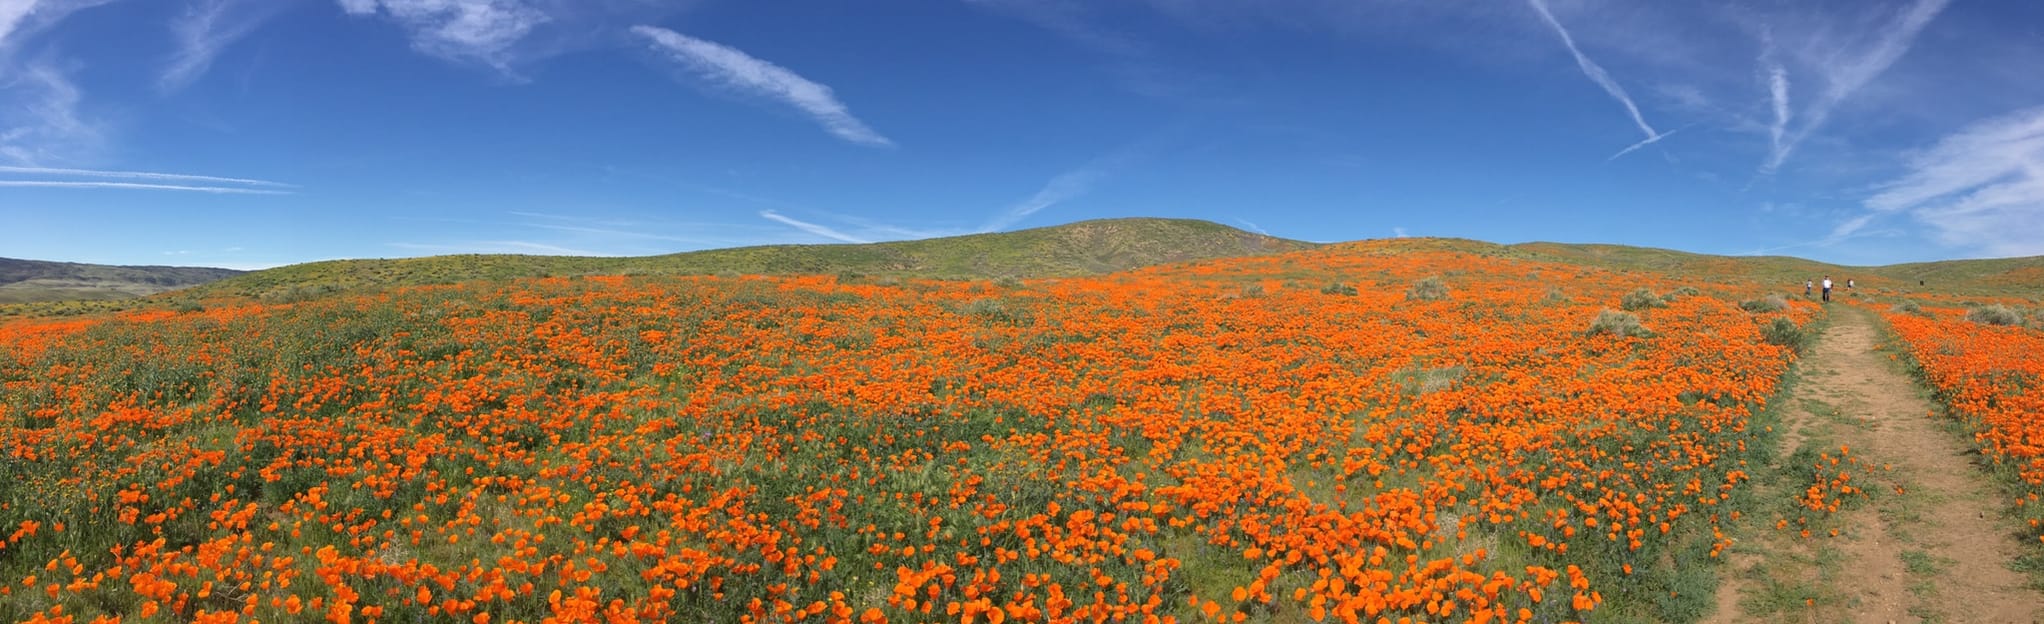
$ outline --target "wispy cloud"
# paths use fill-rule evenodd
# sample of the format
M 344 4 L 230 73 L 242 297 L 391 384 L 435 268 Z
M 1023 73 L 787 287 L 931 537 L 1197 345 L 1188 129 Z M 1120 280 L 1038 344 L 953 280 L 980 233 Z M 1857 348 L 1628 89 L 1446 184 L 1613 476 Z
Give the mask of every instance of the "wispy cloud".
M 1823 87 L 1799 116 L 1802 122 L 1793 132 L 1786 132 L 1786 103 L 1788 86 L 1785 72 L 1770 71 L 1770 92 L 1778 94 L 1775 99 L 1778 123 L 1786 136 L 1774 142 L 1761 168 L 1763 175 L 1777 171 L 1799 145 L 1824 124 L 1842 103 L 1884 72 L 1908 51 L 1919 34 L 1949 4 L 1949 0 L 1917 0 L 1877 32 L 1872 33 L 1870 42 L 1858 49 L 1847 47 L 1827 50 L 1814 59 L 1812 68 L 1822 80 Z M 1775 75 L 1780 77 L 1777 92 Z
M 211 186 L 95 181 L 18 180 L 0 180 L 0 187 L 78 188 L 85 189 L 161 190 L 211 193 L 218 194 L 246 194 L 273 195 L 292 194 L 283 190 Z
M 248 34 L 288 4 L 275 0 L 203 0 L 189 6 L 186 12 L 172 22 L 171 27 L 177 46 L 158 78 L 158 89 L 166 92 L 181 89 L 206 73 L 222 51 Z
M 5 52 L 24 39 L 26 35 L 60 21 L 74 11 L 106 3 L 113 0 L 0 0 L 0 52 Z
M 1090 193 L 1100 182 L 1147 154 L 1160 139 L 1154 137 L 1119 148 L 1079 168 L 1056 175 L 1027 199 L 1012 205 L 982 225 L 978 231 L 983 233 L 1003 230 L 1040 211 Z
M 389 247 L 432 254 L 529 254 L 583 256 L 603 256 L 611 255 L 538 242 L 515 240 L 481 240 L 450 243 L 422 243 L 398 242 L 386 243 Z
M 1393 230 L 1394 237 L 1399 238 L 1408 238 L 1409 234 L 1405 227 L 1394 227 Z
M 9 36 L 28 15 L 36 9 L 37 0 L 0 0 L 0 44 L 5 44 Z
M 771 210 L 763 210 L 758 213 L 761 217 L 788 225 L 802 231 L 818 236 L 849 243 L 868 243 L 873 241 L 844 233 L 824 225 L 798 220 L 781 214 Z
M 1685 130 L 1694 125 L 1693 123 L 1664 133 L 1655 134 L 1641 141 L 1627 147 L 1607 158 L 1607 162 L 1612 161 L 1644 147 L 1651 145 Z
M 1583 73 L 1623 106 L 1629 115 L 1646 137 L 1646 141 L 1620 152 L 1620 155 L 1659 140 L 1664 137 L 1650 126 L 1630 96 L 1609 74 L 1606 70 L 1583 54 L 1568 31 L 1553 15 L 1544 0 L 1528 0 L 1528 2 L 1561 39 L 1578 64 Z
M 1256 233 L 1268 236 L 1271 235 L 1262 228 L 1258 226 L 1254 223 L 1244 219 L 1237 218 L 1236 221 Z
M 1106 69 L 1122 88 L 1139 95 L 1160 98 L 1183 96 L 1190 90 L 1191 78 L 1161 61 L 1151 45 L 1132 36 L 1101 26 L 1090 12 L 1097 7 L 1096 3 L 1059 0 L 965 0 L 967 4 L 1027 22 L 1062 37 L 1107 59 Z
M 1904 213 L 1933 231 L 1938 242 L 1997 256 L 2044 255 L 2044 182 L 2044 106 L 1976 123 L 1939 140 L 1936 144 L 1911 156 L 1906 163 L 1907 173 L 1880 186 L 1880 191 L 1863 202 L 1867 212 L 1838 225 L 1833 236 L 1853 235 L 1882 215 Z
M 981 227 L 980 232 L 991 232 L 1004 229 L 1042 210 L 1083 195 L 1091 191 L 1095 185 L 1107 176 L 1109 172 L 1105 167 L 1090 165 L 1083 168 L 1062 173 L 1054 177 L 1027 199 L 1013 205 Z
M 38 61 L 27 64 L 10 73 L 0 69 L 0 103 L 7 104 L 0 107 L 0 157 L 13 162 L 28 164 L 68 159 L 81 152 L 91 151 L 99 146 L 105 134 L 102 125 L 80 113 L 82 94 L 63 69 L 51 63 Z
M 1787 71 L 1777 58 L 1777 51 L 1771 36 L 1764 37 L 1764 47 L 1760 62 L 1766 73 L 1772 119 L 1768 127 L 1770 140 L 1770 155 L 1777 153 L 1784 153 L 1786 130 L 1791 118 L 1791 111 L 1789 103 L 1790 87 Z
M 337 0 L 347 14 L 359 16 L 386 15 L 408 31 L 413 48 L 419 52 L 451 61 L 480 63 L 510 75 L 515 46 L 537 27 L 552 20 L 548 13 L 520 0 Z
M 16 166 L 0 166 L 0 174 L 10 174 L 101 178 L 220 183 L 244 185 L 262 187 L 293 188 L 293 185 L 265 180 L 242 178 L 151 172 L 38 167 Z
M 778 100 L 797 108 L 809 116 L 831 134 L 847 141 L 868 146 L 891 147 L 894 143 L 854 117 L 829 87 L 809 80 L 791 71 L 733 48 L 653 26 L 640 25 L 632 28 L 632 32 L 650 41 L 656 49 L 703 79 L 723 88 L 750 95 Z

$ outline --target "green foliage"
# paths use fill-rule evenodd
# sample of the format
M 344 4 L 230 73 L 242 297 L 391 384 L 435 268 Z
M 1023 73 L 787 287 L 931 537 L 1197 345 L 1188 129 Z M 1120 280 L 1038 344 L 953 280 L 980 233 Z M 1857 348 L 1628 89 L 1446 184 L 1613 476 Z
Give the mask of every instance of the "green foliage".
M 1627 311 L 1635 311 L 1653 308 L 1664 307 L 1668 304 L 1650 289 L 1642 287 L 1624 295 L 1621 299 L 1621 307 Z
M 1347 296 L 1354 296 L 1359 294 L 1359 290 L 1353 286 L 1338 281 L 1330 283 L 1320 290 L 1324 294 Z
M 1776 317 L 1762 328 L 1763 337 L 1768 343 L 1793 349 L 1797 351 L 1803 350 L 1808 341 L 1808 337 L 1804 331 L 1792 321 L 1786 317 Z
M 251 273 L 192 289 L 195 294 L 294 300 L 318 297 L 325 293 L 406 286 L 554 276 L 615 275 L 835 275 L 860 281 L 870 277 L 973 278 L 1032 278 L 1096 274 L 1167 263 L 1311 249 L 1315 244 L 1259 235 L 1203 220 L 1131 218 L 1098 220 L 1020 231 L 868 244 L 782 245 L 707 250 L 658 256 L 617 258 L 510 255 L 462 255 L 399 259 L 327 261 L 294 265 Z
M 1449 299 L 1449 289 L 1439 277 L 1428 277 L 1413 284 L 1406 294 L 1406 299 L 1414 301 L 1439 301 Z
M 1740 302 L 1740 308 L 1748 312 L 1757 313 L 1778 313 L 1787 309 L 1787 301 L 1781 294 L 1771 294 L 1763 298 Z
M 1920 315 L 1926 314 L 1919 304 L 1914 301 L 1905 300 L 1892 306 L 1891 310 L 1895 312 Z
M 1610 335 L 1624 337 L 1644 337 L 1651 336 L 1651 332 L 1642 324 L 1638 316 L 1633 313 L 1606 309 L 1600 312 L 1587 331 L 1588 336 Z

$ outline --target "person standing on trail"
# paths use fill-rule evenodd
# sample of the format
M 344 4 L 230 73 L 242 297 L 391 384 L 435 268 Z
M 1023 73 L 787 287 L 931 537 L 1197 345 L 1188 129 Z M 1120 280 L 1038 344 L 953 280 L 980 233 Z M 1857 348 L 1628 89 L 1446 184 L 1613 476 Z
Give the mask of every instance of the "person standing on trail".
M 1848 290 L 1853 290 L 1855 287 L 1855 279 L 1849 278 L 1846 285 Z
M 1813 284 L 1811 280 L 1806 279 L 1805 284 L 1805 296 L 1807 297 L 1811 295 L 1812 293 Z
M 1833 283 L 1827 274 L 1821 281 L 1822 293 L 1822 301 L 1827 302 L 1828 303 L 1831 299 L 1831 294 Z

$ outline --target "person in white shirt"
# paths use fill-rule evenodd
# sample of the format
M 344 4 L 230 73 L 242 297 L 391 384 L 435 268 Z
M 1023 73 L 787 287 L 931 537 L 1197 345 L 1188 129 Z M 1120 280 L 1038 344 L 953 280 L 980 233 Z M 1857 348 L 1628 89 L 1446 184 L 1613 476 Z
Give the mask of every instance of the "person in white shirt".
M 1822 292 L 1822 301 L 1826 302 L 1830 301 L 1833 284 L 1832 280 L 1826 275 L 1821 282 Z

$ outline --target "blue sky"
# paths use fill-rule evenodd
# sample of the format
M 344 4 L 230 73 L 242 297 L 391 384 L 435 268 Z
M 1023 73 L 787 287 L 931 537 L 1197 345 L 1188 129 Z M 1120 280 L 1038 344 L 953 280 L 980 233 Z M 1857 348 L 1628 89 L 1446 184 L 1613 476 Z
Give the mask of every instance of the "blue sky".
M 1411 236 L 1625 243 L 1721 254 L 1780 253 L 1854 265 L 2044 253 L 2044 2 L 1989 1 L 1735 2 L 1320 0 L 976 0 L 775 2 L 618 0 L 0 0 L 0 256 L 103 263 L 263 267 L 321 259 L 477 252 L 640 255 L 736 245 L 876 241 L 1035 227 L 1106 216 L 1201 218 L 1285 237 L 1322 241 Z

